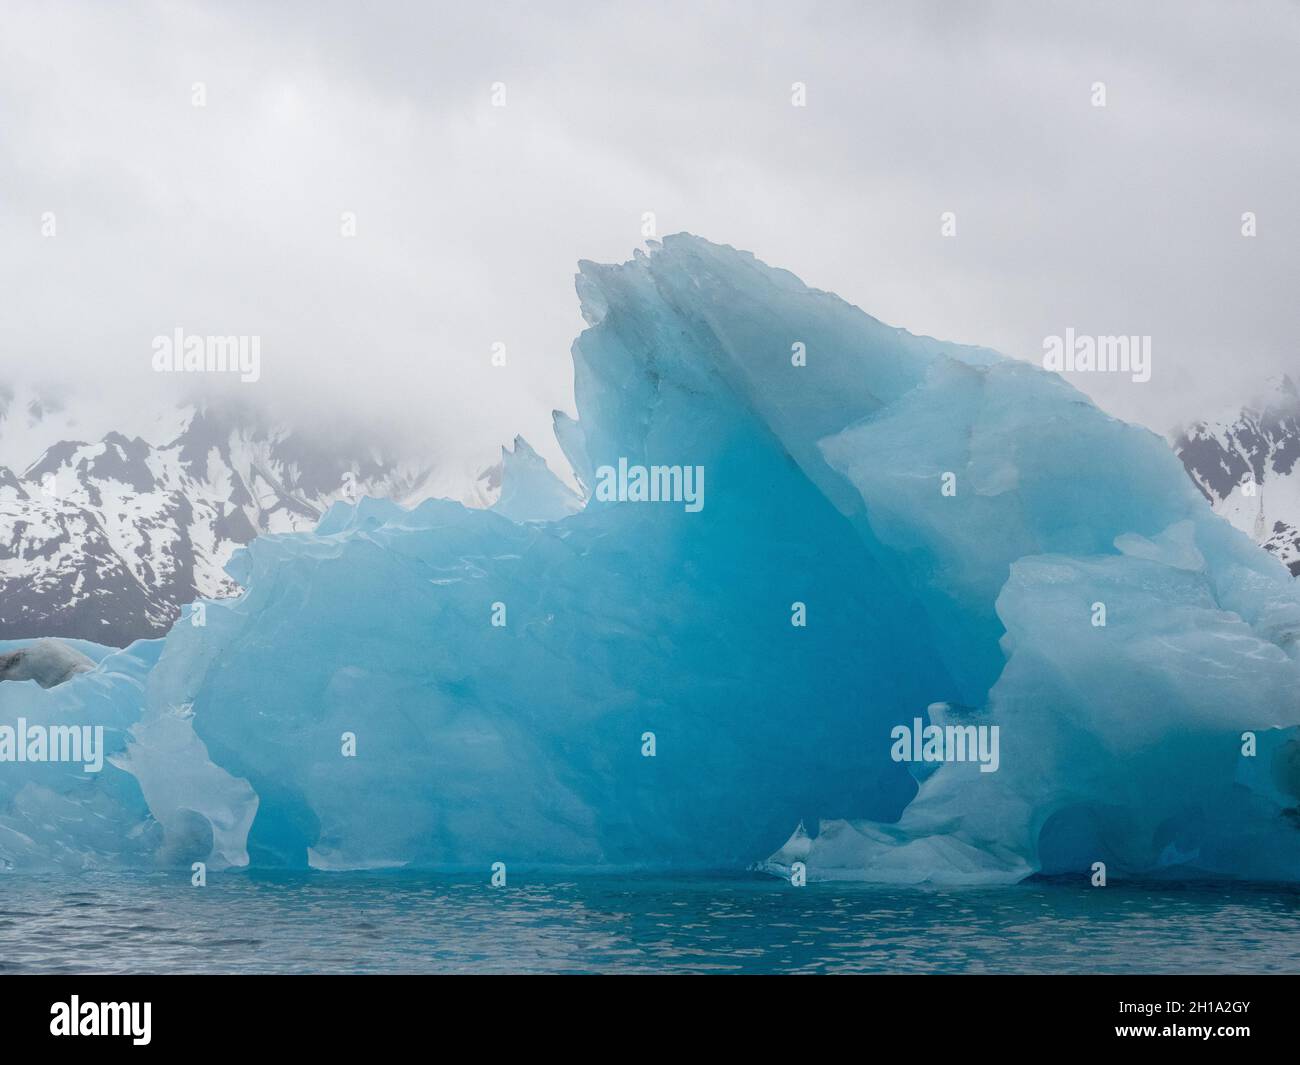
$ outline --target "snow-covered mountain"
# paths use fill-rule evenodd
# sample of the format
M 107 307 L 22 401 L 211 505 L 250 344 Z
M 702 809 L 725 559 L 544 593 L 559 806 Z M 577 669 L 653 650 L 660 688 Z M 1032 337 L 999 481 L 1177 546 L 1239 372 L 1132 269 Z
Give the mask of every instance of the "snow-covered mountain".
M 1264 394 L 1256 401 L 1211 420 L 1200 421 L 1171 434 L 1171 442 L 1191 477 L 1215 510 L 1278 557 L 1294 576 L 1300 576 L 1300 470 L 1296 469 L 1300 451 L 1300 394 L 1289 376 L 1270 381 Z
M 95 442 L 61 438 L 60 434 L 87 424 L 53 402 L 9 388 L 0 392 L 0 455 L 12 462 L 25 446 L 40 445 L 21 470 L 0 464 L 0 639 L 39 636 L 79 637 L 113 645 L 165 632 L 183 605 L 199 597 L 223 597 L 239 591 L 223 568 L 236 549 L 259 535 L 311 529 L 333 501 L 370 495 L 409 504 L 430 496 L 450 496 L 473 506 L 487 506 L 496 499 L 493 486 L 470 471 L 441 469 L 428 461 L 390 453 L 363 440 L 318 439 L 249 413 L 191 407 L 165 412 L 157 421 L 161 444 L 111 430 Z

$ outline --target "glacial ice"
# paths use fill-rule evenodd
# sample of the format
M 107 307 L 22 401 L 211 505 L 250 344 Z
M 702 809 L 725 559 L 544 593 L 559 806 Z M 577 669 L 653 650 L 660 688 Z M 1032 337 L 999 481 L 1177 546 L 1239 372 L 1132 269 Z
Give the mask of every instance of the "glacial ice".
M 499 475 L 501 479 L 501 493 L 490 509 L 514 521 L 555 521 L 582 509 L 583 500 L 560 480 L 522 436 L 516 436 L 513 450 L 503 447 Z
M 134 777 L 112 764 L 124 754 L 130 729 L 138 719 L 144 684 L 162 646 L 162 641 L 140 641 L 127 650 L 104 652 L 95 670 L 77 673 L 55 687 L 43 690 L 35 679 L 0 683 L 0 726 L 14 727 L 21 719 L 38 726 L 93 724 L 103 726 L 107 761 L 100 773 L 87 774 L 80 763 L 0 761 L 0 871 L 35 870 L 56 867 L 75 869 L 151 863 L 164 842 Z M 18 650 L 20 642 L 5 643 L 6 651 Z M 76 641 L 78 649 L 91 649 L 82 641 Z
M 94 780 L 64 765 L 0 765 L 0 863 L 8 868 L 185 862 L 343 869 L 414 865 L 438 868 L 709 869 L 761 866 L 777 874 L 897 882 L 1010 883 L 1036 872 L 1087 875 L 1100 860 L 1111 875 L 1300 879 L 1300 709 L 1296 703 L 1300 595 L 1285 569 L 1209 509 L 1158 436 L 1107 416 L 1059 377 L 989 351 L 911 335 L 733 249 L 681 234 L 618 266 L 581 263 L 576 285 L 588 327 L 573 344 L 577 419 L 555 413 L 556 438 L 589 498 L 582 510 L 526 443 L 504 454 L 500 503 L 486 512 L 435 499 L 408 510 L 386 500 L 334 504 L 315 532 L 259 537 L 228 568 L 244 595 L 206 603 L 201 626 L 184 616 L 163 641 L 136 644 L 48 691 L 29 683 L 0 684 L 0 720 L 95 721 L 109 726 L 111 762 Z M 924 721 L 1000 727 L 998 770 L 963 762 L 911 767 L 891 759 L 891 728 Z M 707 505 L 696 514 L 672 503 L 607 502 L 590 496 L 598 468 L 635 464 L 707 468 Z

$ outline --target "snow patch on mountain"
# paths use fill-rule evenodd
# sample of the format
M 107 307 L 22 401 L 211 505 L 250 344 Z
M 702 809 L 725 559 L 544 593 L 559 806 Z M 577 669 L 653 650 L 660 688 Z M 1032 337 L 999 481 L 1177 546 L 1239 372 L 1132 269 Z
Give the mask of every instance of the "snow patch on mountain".
M 1294 576 L 1300 575 L 1300 473 L 1296 467 L 1300 454 L 1300 394 L 1291 378 L 1284 376 L 1269 381 L 1261 396 L 1239 409 L 1230 410 L 1215 418 L 1196 422 L 1171 434 L 1171 443 L 1187 471 L 1213 509 L 1276 556 Z

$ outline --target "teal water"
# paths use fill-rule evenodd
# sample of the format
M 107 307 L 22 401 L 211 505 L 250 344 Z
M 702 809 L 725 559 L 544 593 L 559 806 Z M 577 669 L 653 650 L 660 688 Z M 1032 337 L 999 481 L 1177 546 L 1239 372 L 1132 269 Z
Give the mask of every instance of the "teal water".
M 486 880 L 398 874 L 214 875 L 203 889 L 190 887 L 187 874 L 0 876 L 0 973 L 605 972 L 856 973 L 1055 972 L 1300 972 L 1300 890 L 1216 885 L 1080 885 L 1038 881 L 996 890 L 904 890 L 841 884 L 800 887 L 761 877 L 681 878 L 640 877 L 536 878 L 514 874 L 506 888 L 491 888 Z

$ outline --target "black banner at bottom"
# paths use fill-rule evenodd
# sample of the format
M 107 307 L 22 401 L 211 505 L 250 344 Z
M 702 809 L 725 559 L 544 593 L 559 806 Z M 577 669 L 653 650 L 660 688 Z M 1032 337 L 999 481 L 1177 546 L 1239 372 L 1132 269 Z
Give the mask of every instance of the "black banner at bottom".
M 1220 1050 L 1294 1047 L 1297 985 L 1295 978 L 1242 976 L 877 976 L 829 978 L 753 977 L 728 985 L 654 976 L 594 979 L 430 976 L 57 976 L 14 976 L 0 980 L 0 1013 L 5 1049 L 57 1050 L 61 1045 L 93 1053 L 110 1043 L 135 1051 L 191 1049 L 200 1046 L 275 1048 L 341 1053 L 407 1045 L 412 1038 L 483 1038 L 485 1049 L 544 1047 L 601 1034 L 603 1046 L 622 1027 L 631 1045 L 649 1048 L 662 1036 L 662 1049 L 716 1039 L 734 1049 L 751 1041 L 769 1050 L 810 1050 L 808 1039 L 845 1038 L 869 1049 L 877 1040 L 920 1039 L 926 1050 L 1024 1046 L 1027 1039 L 1040 1049 L 1202 1044 Z M 834 1034 L 823 1026 L 846 1025 Z

